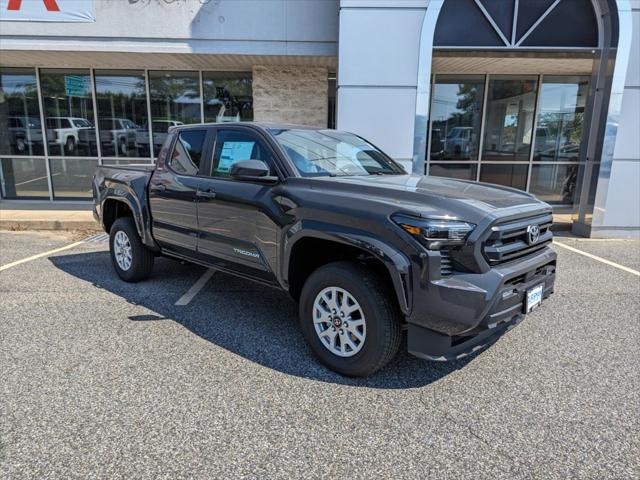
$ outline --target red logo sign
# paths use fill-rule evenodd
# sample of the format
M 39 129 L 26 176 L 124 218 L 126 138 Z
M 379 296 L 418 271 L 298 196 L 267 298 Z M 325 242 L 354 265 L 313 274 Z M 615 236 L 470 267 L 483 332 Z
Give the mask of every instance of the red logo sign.
M 56 0 L 42 0 L 48 12 L 49 11 L 60 11 L 59 7 L 57 4 Z M 7 10 L 12 10 L 17 11 L 21 9 L 22 4 L 22 0 L 9 0 Z

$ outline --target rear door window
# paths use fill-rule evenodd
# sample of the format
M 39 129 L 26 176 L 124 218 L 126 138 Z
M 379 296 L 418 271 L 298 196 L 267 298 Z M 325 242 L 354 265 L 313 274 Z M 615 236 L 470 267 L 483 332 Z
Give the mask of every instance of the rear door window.
M 207 135 L 207 130 L 187 130 L 179 133 L 171 156 L 168 163 L 171 168 L 177 173 L 185 175 L 197 175 L 200 165 Z

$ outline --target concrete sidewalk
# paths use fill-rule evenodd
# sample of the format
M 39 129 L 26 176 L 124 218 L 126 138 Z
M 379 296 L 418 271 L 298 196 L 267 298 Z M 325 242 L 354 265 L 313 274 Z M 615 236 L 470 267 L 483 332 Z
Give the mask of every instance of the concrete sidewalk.
M 83 202 L 73 203 L 31 202 L 1 201 L 0 206 L 0 229 L 5 230 L 97 230 L 101 228 L 93 217 L 90 203 Z

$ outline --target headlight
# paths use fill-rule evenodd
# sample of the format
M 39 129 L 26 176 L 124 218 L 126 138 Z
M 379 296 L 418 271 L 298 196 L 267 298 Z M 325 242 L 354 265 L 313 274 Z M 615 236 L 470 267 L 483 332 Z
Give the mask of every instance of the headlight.
M 438 250 L 443 247 L 463 245 L 470 234 L 476 226 L 475 224 L 457 220 L 429 219 L 416 218 L 402 215 L 395 215 L 392 218 L 401 228 L 415 237 L 427 248 L 433 250 Z

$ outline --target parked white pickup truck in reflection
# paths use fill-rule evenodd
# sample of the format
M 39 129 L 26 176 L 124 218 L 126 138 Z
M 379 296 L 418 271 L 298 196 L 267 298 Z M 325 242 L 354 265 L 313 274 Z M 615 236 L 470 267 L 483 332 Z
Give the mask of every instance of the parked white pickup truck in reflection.
M 153 135 L 154 155 L 156 155 L 166 140 L 169 128 L 176 126 L 183 125 L 183 122 L 171 120 L 153 120 L 152 125 Z M 136 130 L 136 136 L 135 143 L 140 155 L 149 155 L 150 146 L 148 125 L 146 122 L 141 129 Z

